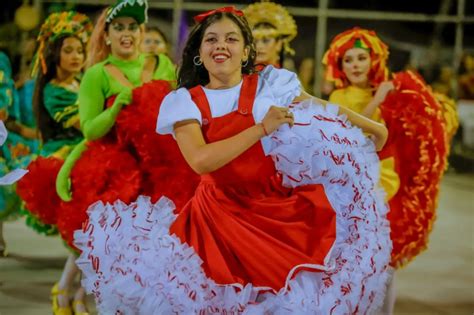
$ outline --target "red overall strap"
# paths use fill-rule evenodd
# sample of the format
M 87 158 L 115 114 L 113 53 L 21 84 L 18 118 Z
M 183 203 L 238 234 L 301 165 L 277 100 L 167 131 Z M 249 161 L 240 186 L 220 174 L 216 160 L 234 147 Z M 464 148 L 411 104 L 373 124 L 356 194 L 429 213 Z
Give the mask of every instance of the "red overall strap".
M 247 115 L 252 113 L 253 105 L 256 95 L 257 88 L 258 82 L 258 74 L 252 74 L 244 76 L 239 98 L 238 111 L 240 114 Z
M 258 74 L 251 74 L 243 77 L 243 81 L 240 93 L 238 104 L 238 113 L 244 115 L 251 114 L 256 94 L 258 82 Z M 209 122 L 212 118 L 210 106 L 207 97 L 201 85 L 194 87 L 189 90 L 191 97 L 200 110 L 202 115 L 203 120 L 207 119 Z
M 204 91 L 201 85 L 191 88 L 189 91 L 190 94 L 192 99 L 195 103 L 199 109 L 201 113 L 203 122 L 206 120 L 209 122 L 210 121 L 212 116 L 211 113 L 210 106 Z

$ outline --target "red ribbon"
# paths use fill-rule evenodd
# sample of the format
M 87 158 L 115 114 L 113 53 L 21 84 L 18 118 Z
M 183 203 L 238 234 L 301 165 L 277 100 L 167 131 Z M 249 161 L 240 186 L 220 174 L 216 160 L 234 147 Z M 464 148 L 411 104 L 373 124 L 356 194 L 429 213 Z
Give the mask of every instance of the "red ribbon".
M 217 13 L 230 13 L 234 14 L 238 16 L 242 16 L 244 15 L 243 11 L 239 10 L 236 9 L 235 6 L 231 6 L 227 7 L 224 7 L 217 9 L 212 10 L 202 13 L 198 15 L 193 18 L 196 23 L 200 23 L 210 16 Z

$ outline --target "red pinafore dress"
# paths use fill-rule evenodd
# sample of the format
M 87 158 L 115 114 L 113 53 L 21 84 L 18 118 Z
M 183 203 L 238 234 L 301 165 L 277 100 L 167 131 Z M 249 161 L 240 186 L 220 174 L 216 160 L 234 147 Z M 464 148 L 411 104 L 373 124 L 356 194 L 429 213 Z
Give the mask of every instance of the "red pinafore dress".
M 218 284 L 252 284 L 257 287 L 278 290 L 285 286 L 287 279 L 303 268 L 302 264 L 324 265 L 324 261 L 331 249 L 336 237 L 336 215 L 327 198 L 322 185 L 313 185 L 292 189 L 283 187 L 271 157 L 265 155 L 260 140 L 245 152 L 218 170 L 203 175 L 193 198 L 180 210 L 177 218 L 171 227 L 170 234 L 176 234 L 182 242 L 191 245 L 203 261 L 203 268 L 207 275 Z M 220 117 L 213 118 L 207 98 L 201 86 L 189 90 L 202 115 L 202 132 L 207 143 L 213 143 L 233 136 L 256 124 L 252 112 L 256 94 L 258 82 L 258 75 L 244 76 L 237 110 Z

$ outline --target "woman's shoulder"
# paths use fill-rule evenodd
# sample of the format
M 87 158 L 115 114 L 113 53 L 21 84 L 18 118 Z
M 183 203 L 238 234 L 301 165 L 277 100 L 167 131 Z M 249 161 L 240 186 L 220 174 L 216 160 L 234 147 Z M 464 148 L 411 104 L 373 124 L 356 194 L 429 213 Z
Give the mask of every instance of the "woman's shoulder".
M 50 80 L 44 87 L 44 94 L 46 95 L 59 94 L 67 92 L 65 89 L 65 88 L 58 84 L 58 82 L 54 80 Z
M 278 91 L 286 91 L 289 89 L 301 89 L 300 85 L 301 85 L 295 73 L 286 69 L 276 68 L 272 65 L 268 65 L 262 70 L 258 73 L 260 84 L 259 82 L 260 87 L 265 89 L 269 88 L 279 94 Z
M 335 89 L 331 92 L 329 97 L 331 98 L 332 97 L 340 97 L 345 94 L 346 90 L 345 88 L 337 88 Z
M 106 58 L 105 60 L 104 60 L 93 65 L 87 69 L 86 70 L 84 73 L 83 79 L 92 78 L 96 78 L 100 76 L 104 75 L 104 68 L 108 61 Z
M 183 87 L 181 87 L 170 92 L 166 95 L 163 101 L 164 102 L 179 102 L 180 104 L 188 102 L 192 102 L 192 98 L 190 93 L 188 89 Z
M 80 84 L 79 80 L 75 79 L 73 82 L 69 83 L 61 82 L 55 79 L 54 79 L 50 81 L 45 85 L 45 91 L 48 91 L 63 94 L 70 94 L 68 93 L 76 94 L 78 93 Z
M 297 78 L 297 74 L 289 70 L 281 68 L 277 68 L 272 65 L 268 65 L 259 72 L 258 73 L 259 77 L 264 79 L 268 81 L 284 80 Z
M 285 69 L 279 69 L 272 66 L 266 66 L 259 74 L 259 86 L 257 94 L 267 93 L 266 90 L 274 97 L 277 104 L 281 106 L 290 104 L 294 99 L 296 97 L 300 95 L 302 90 L 301 85 L 295 73 Z
M 53 81 L 50 81 L 45 85 L 43 95 L 45 107 L 54 107 L 63 104 L 68 104 L 72 103 L 76 101 L 78 96 L 78 92 L 71 91 L 71 90 Z

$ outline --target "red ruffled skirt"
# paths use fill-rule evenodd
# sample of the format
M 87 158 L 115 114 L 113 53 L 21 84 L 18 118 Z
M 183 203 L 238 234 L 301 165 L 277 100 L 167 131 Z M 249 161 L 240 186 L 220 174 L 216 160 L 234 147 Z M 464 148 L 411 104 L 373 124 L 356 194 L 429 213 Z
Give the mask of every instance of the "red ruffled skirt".
M 400 188 L 395 196 L 389 201 L 390 209 L 388 216 L 391 227 L 391 238 L 393 242 L 392 265 L 396 267 L 404 265 L 420 253 L 427 245 L 429 235 L 436 217 L 435 213 L 441 178 L 445 170 L 448 152 L 446 127 L 441 104 L 437 101 L 432 92 L 419 75 L 409 71 L 395 74 L 393 80 L 395 87 L 395 91 L 388 95 L 381 107 L 383 117 L 389 130 L 389 137 L 386 148 L 382 154 L 387 154 L 395 156 L 395 166 L 400 178 Z
M 285 285 L 289 271 L 295 266 L 304 264 L 325 265 L 325 259 L 333 246 L 336 236 L 336 215 L 326 196 L 323 185 L 315 185 L 292 189 L 284 188 L 276 177 L 270 180 L 251 184 L 247 183 L 224 185 L 204 181 L 198 188 L 191 204 L 183 209 L 170 229 L 170 234 L 176 234 L 182 242 L 192 246 L 203 262 L 203 268 L 208 276 L 219 284 L 227 284 L 238 283 L 242 285 L 250 283 L 258 287 L 268 287 L 278 290 Z
M 57 221 L 57 217 L 61 202 L 57 194 L 55 187 L 56 177 L 64 161 L 55 157 L 38 157 L 27 166 L 28 172 L 17 184 L 17 193 L 24 202 L 24 206 L 30 214 L 43 224 L 51 225 L 55 225 Z
M 112 203 L 118 200 L 128 203 L 136 199 L 140 194 L 150 196 L 153 201 L 157 201 L 161 196 L 166 195 L 172 197 L 178 205 L 183 206 L 192 195 L 199 181 L 198 175 L 193 172 L 184 160 L 174 139 L 170 136 L 158 135 L 155 130 L 159 107 L 164 96 L 171 90 L 168 81 L 153 81 L 133 90 L 132 104 L 124 106 L 117 118 L 115 126 L 108 135 L 98 140 L 89 142 L 88 147 L 74 167 L 71 174 L 72 186 L 72 201 L 63 203 L 57 224 L 62 237 L 73 248 L 73 234 L 75 230 L 81 229 L 87 217 L 86 210 L 92 204 L 99 201 L 106 203 Z M 107 100 L 107 107 L 112 105 L 116 97 L 112 97 Z

